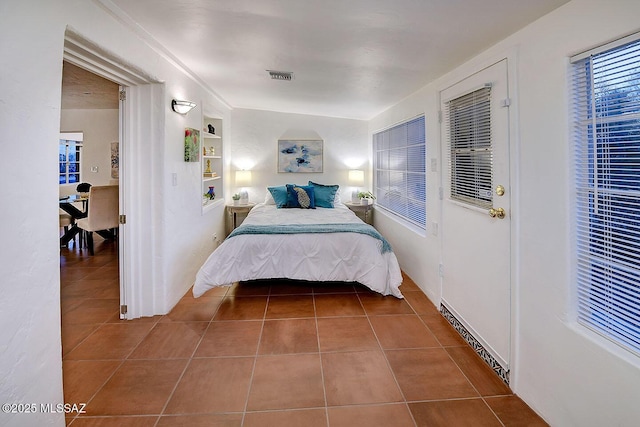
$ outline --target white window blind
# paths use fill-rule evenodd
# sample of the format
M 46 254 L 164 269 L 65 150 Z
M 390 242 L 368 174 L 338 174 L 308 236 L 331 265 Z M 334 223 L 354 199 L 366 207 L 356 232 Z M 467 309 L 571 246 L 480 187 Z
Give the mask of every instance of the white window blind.
M 640 40 L 573 59 L 573 109 L 574 119 L 573 138 L 575 157 L 576 189 L 576 233 L 578 321 L 624 347 L 640 355 Z
M 449 150 L 450 194 L 451 199 L 483 208 L 492 208 L 492 178 L 493 156 L 491 136 L 491 120 L 490 109 L 491 85 L 487 86 L 446 102 L 445 113 L 445 128 Z
M 373 135 L 374 165 L 374 184 L 378 207 L 385 209 L 419 227 L 425 230 L 426 226 L 426 155 L 425 118 L 421 116 L 380 132 Z

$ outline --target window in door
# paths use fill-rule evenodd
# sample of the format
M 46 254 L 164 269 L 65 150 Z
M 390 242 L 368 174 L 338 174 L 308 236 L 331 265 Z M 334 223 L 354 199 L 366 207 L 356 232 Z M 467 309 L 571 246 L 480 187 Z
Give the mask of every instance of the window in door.
M 73 133 L 61 133 L 59 143 L 59 185 L 72 184 L 77 184 L 81 182 L 82 158 L 83 134 L 78 132 Z
M 640 355 L 640 40 L 619 42 L 617 46 L 610 45 L 572 58 L 573 76 L 573 142 L 575 158 L 576 255 L 577 279 L 578 321 L 582 324 L 633 352 Z
M 450 191 L 450 199 L 483 208 L 492 208 L 492 172 L 493 154 L 492 150 L 490 105 L 491 91 L 492 86 L 488 85 L 445 103 L 445 126 L 449 149 Z

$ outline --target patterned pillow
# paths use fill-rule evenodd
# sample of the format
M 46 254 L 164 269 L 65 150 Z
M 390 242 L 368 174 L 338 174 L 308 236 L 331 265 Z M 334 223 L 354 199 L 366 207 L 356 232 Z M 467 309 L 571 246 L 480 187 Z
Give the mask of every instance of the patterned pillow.
M 315 209 L 315 197 L 314 188 L 311 186 L 300 186 L 289 184 L 286 185 L 287 191 L 287 207 L 292 208 Z

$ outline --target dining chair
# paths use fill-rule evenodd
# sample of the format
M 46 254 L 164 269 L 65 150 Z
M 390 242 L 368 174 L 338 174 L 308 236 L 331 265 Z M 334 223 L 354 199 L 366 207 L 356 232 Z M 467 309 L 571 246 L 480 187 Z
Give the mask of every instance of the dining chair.
M 69 214 L 61 210 L 60 209 L 59 218 L 59 227 L 64 229 L 64 233 L 66 234 L 69 230 L 69 226 L 73 225 L 74 221 L 73 217 Z
M 94 251 L 93 232 L 97 232 L 102 236 L 108 238 L 116 238 L 119 224 L 119 201 L 118 192 L 119 186 L 115 185 L 109 185 L 105 186 L 92 186 L 89 191 L 88 205 L 87 210 L 87 217 L 76 220 L 77 226 L 86 234 L 86 242 L 90 255 L 94 255 Z

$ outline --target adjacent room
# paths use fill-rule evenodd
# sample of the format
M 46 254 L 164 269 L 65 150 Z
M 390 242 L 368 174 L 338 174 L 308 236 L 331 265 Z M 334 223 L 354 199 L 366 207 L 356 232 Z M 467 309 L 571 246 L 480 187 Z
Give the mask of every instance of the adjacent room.
M 7 207 L 2 249 L 1 424 L 9 426 L 367 426 L 535 425 L 568 426 L 637 425 L 640 388 L 640 39 L 640 2 L 629 0 L 484 0 L 225 1 L 119 0 L 9 1 L 0 4 L 1 125 L 5 150 L 0 167 L 9 184 L 1 191 Z

